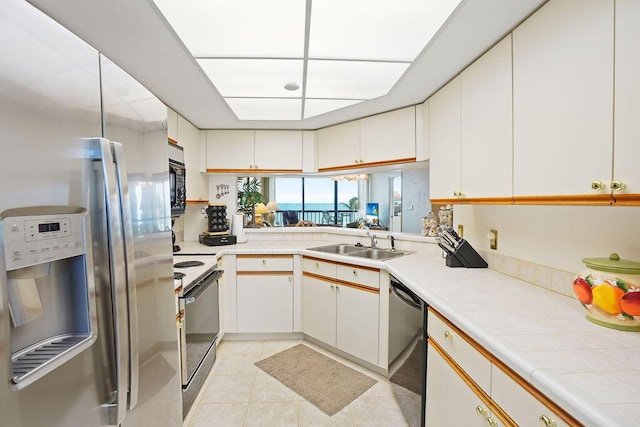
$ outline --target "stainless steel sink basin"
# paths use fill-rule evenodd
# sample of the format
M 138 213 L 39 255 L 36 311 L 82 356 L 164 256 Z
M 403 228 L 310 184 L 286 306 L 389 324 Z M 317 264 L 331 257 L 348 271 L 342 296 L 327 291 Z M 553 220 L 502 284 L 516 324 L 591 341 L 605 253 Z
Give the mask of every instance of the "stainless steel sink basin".
M 404 252 L 387 250 L 383 249 L 368 248 L 366 249 L 352 252 L 348 254 L 350 256 L 366 258 L 378 260 L 383 260 L 392 258 L 404 255 Z
M 309 248 L 309 250 L 317 251 L 327 253 L 352 256 L 377 260 L 383 260 L 405 255 L 405 252 L 374 248 L 360 247 L 350 244 L 333 244 L 335 245 L 330 245 L 312 248 Z
M 360 251 L 364 248 L 358 247 L 352 244 L 334 244 L 336 245 L 331 245 L 312 248 L 308 248 L 311 250 L 328 253 L 344 255 L 356 251 Z

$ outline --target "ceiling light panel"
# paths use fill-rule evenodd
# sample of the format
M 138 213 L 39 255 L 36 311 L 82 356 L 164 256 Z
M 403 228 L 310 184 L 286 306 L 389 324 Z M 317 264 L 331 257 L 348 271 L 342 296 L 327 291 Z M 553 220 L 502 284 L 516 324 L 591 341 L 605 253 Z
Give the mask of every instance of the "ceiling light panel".
M 305 119 L 343 108 L 352 105 L 362 102 L 362 100 L 351 100 L 329 99 L 311 99 L 307 98 L 305 100 L 304 117 Z
M 268 97 L 301 98 L 301 89 L 293 91 L 285 89 L 285 85 L 293 82 L 301 85 L 303 73 L 303 60 L 245 59 L 197 59 L 198 62 L 208 77 L 216 87 L 223 97 Z
M 276 0 L 272 1 L 256 0 L 153 0 L 157 6 L 194 57 L 219 56 L 244 57 L 276 57 L 301 58 L 304 52 L 305 16 L 306 2 L 302 0 Z
M 306 96 L 310 98 L 324 98 L 355 99 L 359 100 L 375 98 L 386 94 L 393 86 L 407 69 L 409 65 L 408 63 L 395 63 L 352 61 L 329 61 L 311 60 L 308 62 Z
M 253 98 L 225 98 L 226 101 L 237 116 L 239 120 L 301 120 L 301 99 L 275 99 Z
M 309 49 L 309 58 L 328 58 L 413 61 L 458 5 L 461 0 L 402 0 L 398 1 L 378 0 L 317 0 L 312 3 Z

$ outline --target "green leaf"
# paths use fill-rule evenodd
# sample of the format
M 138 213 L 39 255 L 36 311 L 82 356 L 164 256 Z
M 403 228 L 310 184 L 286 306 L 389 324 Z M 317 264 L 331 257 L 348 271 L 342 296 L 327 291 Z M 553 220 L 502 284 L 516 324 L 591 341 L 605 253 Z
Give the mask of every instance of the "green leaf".
M 626 292 L 628 292 L 629 288 L 627 284 L 623 281 L 620 279 L 616 278 L 616 286 Z
M 588 275 L 584 278 L 587 283 L 592 287 L 594 286 L 594 284 L 590 273 L 589 275 Z
M 624 312 L 621 312 L 622 316 L 626 318 L 626 319 L 633 320 L 634 318 L 634 317 Z

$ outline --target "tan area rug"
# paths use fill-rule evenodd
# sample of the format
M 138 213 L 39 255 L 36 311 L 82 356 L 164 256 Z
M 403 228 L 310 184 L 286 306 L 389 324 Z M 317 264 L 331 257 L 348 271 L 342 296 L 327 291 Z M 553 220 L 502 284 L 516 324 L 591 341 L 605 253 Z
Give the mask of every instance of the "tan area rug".
M 424 349 L 423 339 L 417 341 L 415 346 L 410 355 L 400 368 L 389 379 L 390 381 L 407 389 L 419 395 L 422 395 L 423 381 L 422 382 L 423 368 L 422 366 L 423 362 L 422 358 Z
M 364 392 L 377 383 L 377 381 L 322 354 L 311 349 L 303 344 L 300 344 L 255 363 L 255 365 L 320 409 L 324 413 L 330 416 L 336 414 Z

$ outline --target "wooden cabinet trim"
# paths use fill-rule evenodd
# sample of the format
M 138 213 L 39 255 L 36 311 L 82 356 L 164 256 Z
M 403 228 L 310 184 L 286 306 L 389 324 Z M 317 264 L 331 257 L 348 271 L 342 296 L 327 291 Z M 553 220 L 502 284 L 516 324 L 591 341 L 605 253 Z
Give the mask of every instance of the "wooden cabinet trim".
M 337 279 L 330 277 L 317 274 L 306 271 L 303 271 L 303 276 L 312 278 L 329 282 L 334 283 L 338 283 Z
M 514 199 L 510 197 L 496 197 L 494 198 L 455 198 L 435 199 L 431 199 L 431 204 L 485 204 L 496 205 L 500 204 L 504 205 L 509 204 L 514 204 Z
M 339 261 L 334 261 L 305 255 L 302 259 L 307 259 L 317 261 L 321 261 L 327 263 L 338 265 L 340 265 L 366 270 L 377 272 L 379 273 L 380 269 L 378 268 L 366 266 Z
M 382 161 L 376 162 L 372 162 L 354 163 L 349 165 L 319 168 L 318 171 L 321 172 L 344 171 L 345 170 L 358 169 L 366 167 L 372 167 L 392 165 L 416 162 L 416 157 L 412 157 L 410 158 L 406 158 L 391 160 Z
M 492 363 L 544 405 L 546 406 L 565 422 L 569 425 L 574 425 L 576 426 L 583 425 L 532 385 L 521 377 L 495 356 L 486 350 L 430 306 L 428 310 L 451 328 L 459 335 Z M 445 354 L 440 353 L 448 362 L 450 358 L 443 349 L 440 348 L 435 341 L 430 339 L 431 343 Z M 463 377 L 467 383 L 466 377 L 466 372 Z M 500 412 L 504 413 L 502 409 L 498 408 Z
M 174 139 L 169 137 L 168 140 L 169 143 L 178 144 L 178 141 Z
M 379 294 L 379 289 L 372 287 L 354 283 L 313 273 L 304 271 L 303 276 L 320 280 L 328 282 L 336 285 L 340 285 L 376 294 Z
M 640 206 L 640 194 L 614 194 L 613 197 L 615 200 L 615 205 L 626 206 Z
M 211 168 L 207 168 L 206 171 L 208 173 L 240 173 L 244 174 L 267 173 L 303 173 L 302 169 L 262 169 L 258 168 L 236 169 L 225 169 Z
M 291 271 L 237 271 L 236 274 L 238 276 L 293 276 L 293 272 Z
M 523 205 L 589 205 L 598 206 L 618 204 L 621 205 L 640 205 L 640 195 L 623 195 L 599 194 L 597 195 L 568 195 L 556 196 L 552 195 L 546 196 L 518 196 L 511 198 L 448 198 L 430 199 L 432 204 L 449 204 L 456 205 L 469 204 L 504 205 L 508 204 Z
M 269 255 L 261 254 L 238 254 L 237 256 L 236 254 L 236 259 L 260 259 L 264 258 L 269 259 L 278 258 L 282 259 L 283 258 L 288 258 L 292 259 L 294 255 L 288 254 L 267 254 Z
M 207 200 L 188 200 L 187 199 L 186 204 L 207 204 L 210 202 Z

